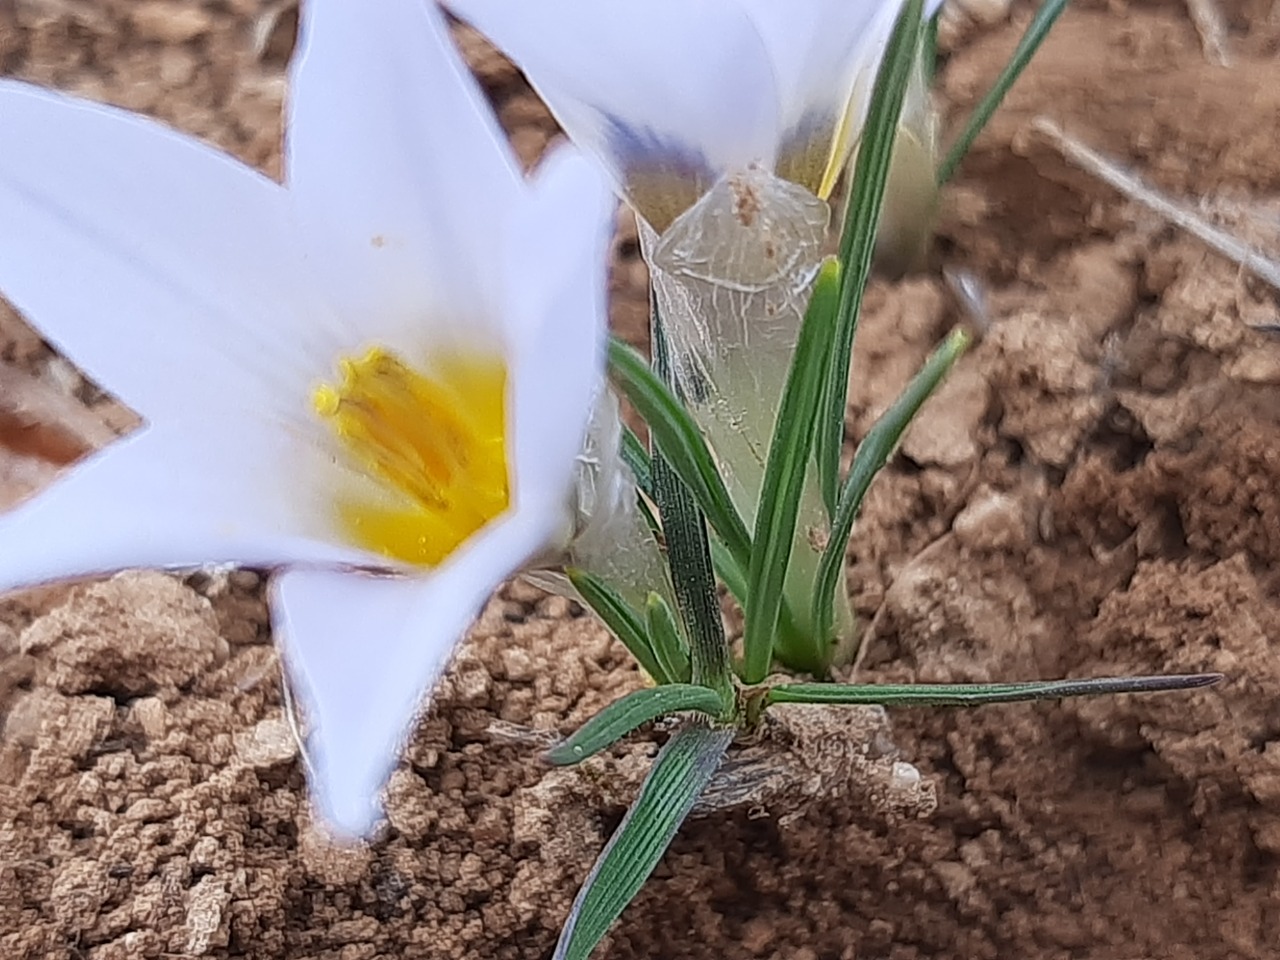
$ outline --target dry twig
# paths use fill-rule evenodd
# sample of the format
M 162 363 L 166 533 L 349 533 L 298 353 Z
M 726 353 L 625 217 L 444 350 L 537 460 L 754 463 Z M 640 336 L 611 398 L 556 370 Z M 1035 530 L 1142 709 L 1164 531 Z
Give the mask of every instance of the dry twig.
M 1140 203 L 1202 241 L 1216 251 L 1280 290 L 1280 262 L 1236 236 L 1213 225 L 1189 207 L 1163 196 L 1121 165 L 1097 152 L 1063 131 L 1056 123 L 1046 117 L 1037 117 L 1032 126 L 1041 135 L 1065 158 L 1090 174 L 1104 181 L 1127 197 Z
M 1201 41 L 1202 50 L 1206 60 L 1213 65 L 1224 67 L 1231 66 L 1226 44 L 1227 27 L 1214 0 L 1186 0 L 1190 15 Z

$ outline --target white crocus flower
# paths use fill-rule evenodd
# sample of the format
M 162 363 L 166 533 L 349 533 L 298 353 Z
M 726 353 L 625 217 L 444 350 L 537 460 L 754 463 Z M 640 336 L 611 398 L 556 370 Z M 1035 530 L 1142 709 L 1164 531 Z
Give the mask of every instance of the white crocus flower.
M 640 241 L 672 348 L 675 377 L 719 460 L 730 493 L 749 525 L 753 520 L 778 406 L 810 286 L 829 243 L 830 194 L 860 136 L 880 60 L 905 0 L 522 0 L 444 0 L 452 10 L 489 37 L 520 66 L 573 140 L 602 159 L 619 190 L 640 216 Z M 805 495 L 786 589 L 801 622 L 829 522 L 814 480 Z M 841 603 L 837 639 L 849 642 L 854 627 L 851 612 Z M 895 180 L 894 190 L 928 213 L 910 186 Z M 912 170 L 918 173 L 917 131 L 910 134 Z M 920 82 L 913 102 L 928 112 L 927 94 Z M 927 193 L 934 189 L 930 157 L 924 164 Z M 895 232 L 911 233 L 888 216 Z
M 828 197 L 854 143 L 867 111 L 875 70 L 904 0 L 648 0 L 638 3 L 610 0 L 445 0 L 446 6 L 485 34 L 518 64 L 573 140 L 600 157 L 632 204 L 658 234 L 723 176 L 758 166 L 823 198 Z M 942 0 L 929 0 L 927 11 L 931 16 Z
M 0 590 L 136 566 L 183 567 L 219 561 L 272 568 L 273 625 L 314 736 L 314 787 L 321 810 L 342 833 L 364 834 L 378 816 L 377 798 L 413 716 L 472 619 L 495 587 L 525 562 L 561 546 L 572 525 L 576 461 L 602 370 L 606 257 L 614 202 L 595 166 L 568 149 L 555 153 L 528 184 L 451 42 L 440 12 L 426 0 L 309 0 L 290 86 L 286 188 L 221 153 L 144 118 L 14 82 L 0 82 L 0 288 L 62 352 L 143 416 L 146 426 L 74 469 L 43 493 L 0 519 Z

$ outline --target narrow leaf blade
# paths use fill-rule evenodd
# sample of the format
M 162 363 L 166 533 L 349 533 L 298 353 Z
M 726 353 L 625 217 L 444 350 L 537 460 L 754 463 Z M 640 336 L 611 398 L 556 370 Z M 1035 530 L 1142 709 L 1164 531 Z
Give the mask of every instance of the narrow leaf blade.
M 647 880 L 681 825 L 718 768 L 733 737 L 733 730 L 712 728 L 702 724 L 691 724 L 677 733 L 660 752 L 637 797 L 597 861 L 574 902 L 553 956 L 553 960 L 586 960 L 610 926 Z
M 935 706 L 974 707 L 984 705 L 1132 693 L 1152 693 L 1192 689 L 1213 685 L 1224 678 L 1219 672 L 1202 674 L 1142 676 L 984 684 L 913 684 L 903 685 L 853 684 L 790 684 L 774 687 L 767 695 L 767 703 L 804 703 L 908 707 Z
M 908 425 L 967 348 L 972 339 L 964 331 L 958 330 L 952 333 L 932 355 L 894 403 L 875 423 L 856 451 L 849 473 L 839 495 L 828 544 L 820 560 L 812 598 L 812 619 L 815 643 L 828 644 L 834 618 L 834 591 L 841 586 L 842 562 L 855 519 L 872 481 L 886 463 Z M 820 649 L 818 662 L 826 662 L 827 649 Z
M 744 644 L 744 680 L 748 683 L 760 683 L 770 667 L 784 594 L 784 584 L 795 536 L 797 517 L 814 441 L 814 422 L 821 401 L 834 326 L 833 319 L 839 295 L 840 272 L 838 262 L 829 259 L 819 271 L 801 327 L 782 396 L 765 468 L 753 537 L 746 593 Z
M 662 595 L 652 591 L 647 598 L 646 613 L 646 623 L 649 640 L 658 660 L 668 675 L 681 683 L 689 682 L 691 675 L 691 662 L 688 648 L 678 626 L 674 613 Z
M 620 450 L 621 458 L 631 470 L 635 478 L 638 489 L 646 496 L 652 498 L 652 487 L 651 460 L 648 452 L 636 434 L 628 426 L 623 426 Z
M 673 683 L 676 678 L 667 675 L 654 652 L 641 617 L 611 588 L 599 578 L 582 569 L 568 568 L 565 572 L 570 582 L 596 614 L 617 637 L 651 677 L 660 684 Z
M 674 470 L 660 445 L 653 452 L 652 461 L 655 502 L 661 514 L 674 593 L 690 643 L 690 677 L 693 683 L 715 689 L 727 704 L 733 699 L 733 681 L 729 647 L 723 628 L 705 517 L 689 487 Z M 651 297 L 651 336 L 656 374 L 674 392 L 668 346 L 656 298 Z
M 951 178 L 976 139 L 1047 36 L 1051 28 L 1065 9 L 1068 0 L 1045 0 L 1031 21 L 1010 58 L 993 85 L 972 113 L 938 169 L 937 182 L 941 185 Z
M 718 695 L 708 688 L 689 684 L 669 684 L 635 691 L 606 706 L 568 738 L 547 752 L 548 761 L 556 765 L 570 765 L 578 763 L 611 745 L 646 723 L 667 715 L 687 711 L 700 712 L 714 718 L 721 710 L 722 705 Z
M 730 549 L 745 565 L 750 549 L 750 538 L 745 525 L 732 502 L 704 439 L 688 412 L 670 390 L 633 349 L 614 339 L 609 346 L 610 367 L 615 381 L 648 425 L 657 449 L 691 492 L 699 507 Z
M 741 605 L 745 605 L 745 599 L 747 595 L 747 586 L 746 575 L 737 562 L 722 542 L 713 540 L 710 544 L 710 549 L 713 566 L 716 575 L 724 584 L 730 595 Z
M 834 515 L 848 387 L 848 380 L 858 316 L 870 268 L 898 125 L 909 80 L 916 64 L 922 27 L 923 0 L 908 0 L 899 16 L 875 81 L 871 102 L 858 151 L 839 250 L 842 278 L 836 329 L 821 413 L 817 423 L 816 455 L 823 495 L 829 513 Z

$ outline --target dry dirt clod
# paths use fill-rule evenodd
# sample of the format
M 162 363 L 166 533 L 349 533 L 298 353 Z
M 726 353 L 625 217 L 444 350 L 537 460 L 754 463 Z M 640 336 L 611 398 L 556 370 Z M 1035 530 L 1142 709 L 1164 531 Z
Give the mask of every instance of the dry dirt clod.
M 184 44 L 211 32 L 214 26 L 214 18 L 206 7 L 182 0 L 135 0 L 130 11 L 130 21 L 139 36 L 147 40 L 168 44 Z
M 270 717 L 260 721 L 252 728 L 236 735 L 234 741 L 237 760 L 248 766 L 257 769 L 266 769 L 291 762 L 299 756 L 300 747 L 293 727 L 285 718 Z
M 84 760 L 94 746 L 106 738 L 115 720 L 115 707 L 112 699 L 96 696 L 67 697 L 49 688 L 39 687 L 19 696 L 10 709 L 3 728 L 5 741 L 30 749 L 40 746 L 51 747 L 72 760 Z
M 170 576 L 157 573 L 123 573 L 109 580 L 76 588 L 61 606 L 29 627 L 19 639 L 23 653 L 41 654 L 48 669 L 46 683 L 67 694 L 95 692 L 125 700 L 164 691 L 172 695 L 203 673 L 226 662 L 230 648 L 217 630 L 217 620 L 208 602 Z
M 1025 507 L 1011 495 L 986 489 L 976 492 L 967 506 L 953 520 L 953 530 L 960 545 L 968 550 L 989 551 L 1010 550 L 1025 546 L 1028 540 L 1028 525 Z
M 226 880 L 210 875 L 200 879 L 192 891 L 187 902 L 186 924 L 188 933 L 185 952 L 198 957 L 208 955 L 212 948 L 226 946 L 224 916 L 231 899 Z

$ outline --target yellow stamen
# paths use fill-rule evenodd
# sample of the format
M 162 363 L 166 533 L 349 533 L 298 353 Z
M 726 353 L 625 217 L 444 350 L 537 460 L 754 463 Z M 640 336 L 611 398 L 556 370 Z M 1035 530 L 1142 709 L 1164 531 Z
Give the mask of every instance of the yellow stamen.
M 419 372 L 385 349 L 374 348 L 358 359 L 340 361 L 341 383 L 317 387 L 313 395 L 314 410 L 330 425 L 358 468 L 378 484 L 382 497 L 340 495 L 336 501 L 338 519 L 345 533 L 362 548 L 414 565 L 437 566 L 483 526 L 506 510 L 510 503 L 505 430 L 506 365 L 500 357 L 454 354 L 434 358 L 428 373 Z
M 820 178 L 817 185 L 816 194 L 820 199 L 829 199 L 842 172 L 849 159 L 852 148 L 853 128 L 852 105 L 845 110 L 835 127 Z

